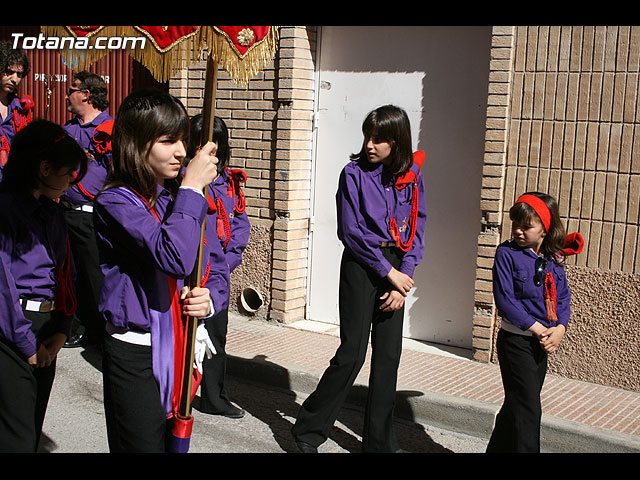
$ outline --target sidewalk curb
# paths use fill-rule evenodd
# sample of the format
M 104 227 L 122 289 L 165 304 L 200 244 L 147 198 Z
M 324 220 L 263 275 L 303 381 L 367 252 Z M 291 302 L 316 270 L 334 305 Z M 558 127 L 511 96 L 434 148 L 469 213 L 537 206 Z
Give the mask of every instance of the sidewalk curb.
M 440 428 L 489 440 L 495 417 L 500 407 L 496 405 L 436 392 L 410 391 L 399 389 L 395 414 L 399 418 L 410 421 L 418 421 Z M 579 453 L 640 453 L 640 439 L 633 436 L 587 426 L 578 423 L 549 416 L 543 414 L 541 436 L 542 452 Z M 297 365 L 276 364 L 261 357 L 247 358 L 229 352 L 227 359 L 227 374 L 235 377 L 281 389 L 305 397 L 314 391 L 322 372 L 305 372 Z M 347 399 L 348 403 L 362 408 L 366 401 L 366 384 L 356 382 Z

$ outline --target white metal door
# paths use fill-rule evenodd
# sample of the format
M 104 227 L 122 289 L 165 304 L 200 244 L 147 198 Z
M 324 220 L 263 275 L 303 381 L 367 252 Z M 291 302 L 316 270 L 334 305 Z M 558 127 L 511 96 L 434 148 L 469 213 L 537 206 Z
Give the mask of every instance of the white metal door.
M 426 160 L 424 168 L 428 215 L 425 258 L 414 276 L 416 285 L 405 304 L 405 337 L 466 348 L 470 347 L 477 237 L 480 226 L 479 198 L 483 156 L 490 39 L 490 27 L 322 27 L 318 55 L 317 137 L 314 164 L 314 196 L 312 206 L 313 228 L 311 236 L 308 319 L 331 323 L 339 323 L 337 307 L 339 266 L 343 246 L 337 239 L 335 197 L 339 174 L 352 153 L 359 151 L 362 144 L 361 124 L 367 113 L 380 105 L 395 104 L 405 109 L 410 117 L 414 149 L 426 150 Z

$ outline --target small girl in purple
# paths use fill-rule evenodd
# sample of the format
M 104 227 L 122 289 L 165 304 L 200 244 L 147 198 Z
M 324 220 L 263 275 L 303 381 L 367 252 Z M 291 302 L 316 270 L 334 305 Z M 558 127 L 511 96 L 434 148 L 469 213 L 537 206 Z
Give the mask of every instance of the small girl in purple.
M 74 183 L 81 179 L 87 168 L 86 156 L 77 143 L 59 126 L 48 121 L 36 120 L 15 135 L 0 187 L 0 452 L 35 452 L 37 447 L 55 374 L 57 354 L 69 335 L 76 304 L 72 281 L 73 267 L 63 209 L 56 200 Z M 73 179 L 77 168 L 79 177 Z
M 174 97 L 163 92 L 142 90 L 132 93 L 121 103 L 115 120 L 112 141 L 113 169 L 95 203 L 94 220 L 102 270 L 105 276 L 100 302 L 100 311 L 106 323 L 103 363 L 104 399 L 109 447 L 111 452 L 164 452 L 171 438 L 168 429 L 175 414 L 179 389 L 180 356 L 174 340 L 183 332 L 181 313 L 197 319 L 213 314 L 209 289 L 197 287 L 192 290 L 182 286 L 195 268 L 202 224 L 208 205 L 202 192 L 217 176 L 215 145 L 209 141 L 192 160 L 181 175 L 189 134 L 189 120 L 184 106 Z
M 505 394 L 504 403 L 496 418 L 495 426 L 486 452 L 540 452 L 540 428 L 542 411 L 540 396 L 547 369 L 547 356 L 557 350 L 564 336 L 570 317 L 570 293 L 563 264 L 560 257 L 578 253 L 583 249 L 583 239 L 578 233 L 567 235 L 560 219 L 557 201 L 549 195 L 533 192 L 522 195 L 510 210 L 512 240 L 503 243 L 497 248 L 493 270 L 493 292 L 496 305 L 502 321 L 497 340 L 497 351 Z

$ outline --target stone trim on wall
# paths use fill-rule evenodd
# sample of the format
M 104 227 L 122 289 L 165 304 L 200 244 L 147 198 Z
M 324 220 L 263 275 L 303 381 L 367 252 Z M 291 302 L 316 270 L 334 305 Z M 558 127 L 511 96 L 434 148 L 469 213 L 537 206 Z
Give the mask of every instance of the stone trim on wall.
M 478 244 L 472 337 L 472 353 L 473 359 L 487 363 L 491 361 L 494 340 L 493 335 L 495 328 L 496 309 L 493 301 L 491 273 L 495 251 L 500 242 L 503 204 L 503 195 L 505 176 L 507 144 L 509 125 L 509 111 L 514 40 L 514 26 L 495 26 L 492 31 L 485 145 L 481 199 L 482 228 L 478 238 Z
M 246 210 L 252 225 L 251 237 L 241 266 L 231 275 L 231 309 L 235 308 L 241 289 L 248 285 L 255 287 L 263 297 L 265 304 L 259 316 L 282 322 L 304 319 L 306 310 L 307 265 L 312 173 L 314 92 L 315 68 L 314 64 L 316 27 L 300 26 L 285 26 L 279 28 L 279 46 L 273 62 L 251 80 L 245 88 L 237 86 L 223 69 L 219 69 L 216 96 L 216 115 L 224 119 L 230 130 L 230 142 L 232 150 L 231 168 L 243 168 L 248 178 L 244 188 L 246 200 Z M 200 61 L 179 73 L 170 80 L 170 93 L 181 99 L 187 108 L 189 115 L 200 113 L 203 104 L 206 61 Z
M 281 27 L 280 39 L 277 99 L 279 107 L 277 112 L 274 190 L 273 258 L 271 292 L 272 296 L 270 318 L 285 323 L 305 318 L 306 309 L 308 258 L 308 244 L 312 182 L 313 124 L 315 89 L 315 66 L 314 62 L 315 44 L 315 27 Z

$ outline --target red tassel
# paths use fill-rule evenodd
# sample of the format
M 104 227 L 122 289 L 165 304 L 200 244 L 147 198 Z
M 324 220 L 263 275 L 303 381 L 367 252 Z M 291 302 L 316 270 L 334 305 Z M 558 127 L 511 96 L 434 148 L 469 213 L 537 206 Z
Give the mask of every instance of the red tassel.
M 417 182 L 413 185 L 412 200 L 412 206 L 409 223 L 410 225 L 410 235 L 406 243 L 402 242 L 396 221 L 390 214 L 390 232 L 398 248 L 405 252 L 409 251 L 412 245 L 415 236 L 417 224 L 419 195 Z
M 230 239 L 231 231 L 229 220 L 222 200 L 219 197 L 216 201 L 217 209 L 218 212 L 216 225 L 218 238 L 225 239 L 224 249 L 228 244 Z
M 246 207 L 246 203 L 244 193 L 240 185 L 241 183 L 245 183 L 247 180 L 247 176 L 245 172 L 239 169 L 235 169 L 231 171 L 231 184 L 230 186 L 231 192 L 228 192 L 231 198 L 235 194 L 237 198 L 234 208 L 236 212 L 240 214 L 244 213 Z
M 400 190 L 411 184 L 413 185 L 412 200 L 411 199 L 412 207 L 409 221 L 410 229 L 410 235 L 406 243 L 402 241 L 396 221 L 390 213 L 390 233 L 396 244 L 396 247 L 405 252 L 409 251 L 412 245 L 416 233 L 419 201 L 418 183 L 419 173 L 417 176 L 411 169 L 397 179 L 395 187 Z M 414 153 L 414 162 L 418 167 L 421 170 L 425 157 L 424 151 L 418 151 Z
M 3 134 L 0 139 L 1 150 L 0 151 L 0 165 L 3 166 L 7 163 L 10 147 L 6 138 Z
M 216 223 L 217 229 L 216 227 L 218 238 L 222 239 L 225 238 L 225 233 L 223 220 L 222 216 L 218 213 Z
M 207 195 L 208 209 L 207 214 L 212 214 L 217 212 L 217 208 L 216 204 L 213 200 L 210 195 Z
M 547 318 L 551 323 L 552 326 L 555 326 L 558 320 L 557 315 L 557 295 L 555 283 L 552 273 L 547 271 L 545 279 L 545 305 L 547 312 Z

